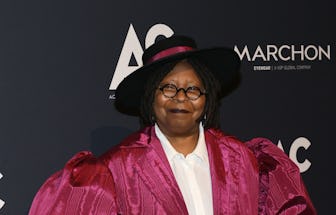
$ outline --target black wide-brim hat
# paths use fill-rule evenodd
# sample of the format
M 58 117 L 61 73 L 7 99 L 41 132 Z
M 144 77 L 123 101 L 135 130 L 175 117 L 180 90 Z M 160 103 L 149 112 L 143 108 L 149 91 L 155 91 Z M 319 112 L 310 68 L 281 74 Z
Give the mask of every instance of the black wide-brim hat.
M 220 98 L 226 96 L 238 86 L 240 79 L 240 75 L 239 71 L 240 65 L 240 61 L 239 57 L 235 51 L 229 48 L 223 47 L 219 47 L 204 49 L 197 49 L 197 45 L 193 39 L 185 36 L 178 36 L 174 35 L 172 36 L 158 41 L 144 51 L 142 58 L 143 66 L 136 70 L 125 78 L 123 80 L 118 86 L 116 90 L 116 98 L 115 105 L 118 111 L 131 115 L 138 115 L 142 97 L 144 93 L 146 82 L 151 75 L 156 72 L 159 67 L 166 63 L 184 59 L 191 57 L 195 57 L 205 64 L 219 82 L 221 86 Z

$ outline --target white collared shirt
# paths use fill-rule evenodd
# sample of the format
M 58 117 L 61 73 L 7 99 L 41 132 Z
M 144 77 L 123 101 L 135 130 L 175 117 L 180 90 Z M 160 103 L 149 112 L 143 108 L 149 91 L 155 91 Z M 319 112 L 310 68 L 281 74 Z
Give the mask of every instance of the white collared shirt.
M 202 125 L 199 126 L 199 136 L 197 145 L 193 152 L 184 157 L 184 155 L 176 151 L 172 146 L 166 137 L 155 123 L 155 131 L 157 136 L 160 141 L 169 162 L 174 175 L 184 199 L 189 215 L 208 215 L 213 214 L 212 192 L 211 179 L 208 155 L 204 135 L 204 131 Z

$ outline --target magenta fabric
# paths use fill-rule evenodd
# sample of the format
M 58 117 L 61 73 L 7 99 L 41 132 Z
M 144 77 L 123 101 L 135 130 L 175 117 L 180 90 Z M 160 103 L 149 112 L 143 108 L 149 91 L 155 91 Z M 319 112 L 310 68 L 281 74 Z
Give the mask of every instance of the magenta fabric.
M 153 62 L 168 56 L 183 52 L 190 51 L 194 49 L 193 47 L 185 46 L 176 46 L 178 47 L 173 47 L 162 51 L 156 54 L 152 57 L 146 62 L 145 61 L 145 65 L 147 65 Z
M 310 199 L 303 182 L 298 168 L 288 157 L 286 154 L 268 140 L 263 138 L 256 138 L 246 143 L 249 148 L 253 151 L 257 158 L 259 164 L 260 180 L 259 188 L 260 192 L 259 199 L 259 214 L 269 214 L 292 215 L 299 214 L 304 215 L 317 214 Z
M 49 215 L 92 214 L 115 214 L 116 209 L 115 198 L 115 194 L 113 180 L 109 171 L 102 163 L 93 157 L 91 153 L 87 152 L 81 152 L 74 156 L 66 165 L 64 169 L 56 173 L 49 178 L 40 189 L 35 197 L 32 205 L 29 214 Z
M 66 165 L 64 169 L 56 173 L 47 180 L 34 198 L 29 215 L 88 215 L 99 214 L 103 215 L 120 214 L 177 214 L 181 215 L 188 214 L 183 198 L 163 150 L 152 126 L 147 128 L 128 137 L 123 142 L 97 159 L 89 152 L 82 152 L 74 156 Z M 210 129 L 205 131 L 205 137 L 208 150 L 212 182 L 214 214 L 240 214 L 244 215 L 265 214 L 280 214 L 284 215 L 305 214 L 316 214 L 302 181 L 298 169 L 283 152 L 266 139 L 255 139 L 245 144 L 234 138 L 225 135 L 219 130 Z

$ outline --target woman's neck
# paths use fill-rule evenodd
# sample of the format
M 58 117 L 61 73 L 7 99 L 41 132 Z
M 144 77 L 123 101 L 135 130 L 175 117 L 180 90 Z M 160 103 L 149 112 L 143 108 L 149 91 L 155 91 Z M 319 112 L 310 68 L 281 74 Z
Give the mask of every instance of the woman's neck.
M 189 135 L 177 136 L 176 135 L 174 136 L 165 135 L 167 139 L 168 139 L 170 143 L 176 151 L 186 156 L 191 153 L 193 152 L 196 147 L 198 141 L 199 135 L 199 131 Z

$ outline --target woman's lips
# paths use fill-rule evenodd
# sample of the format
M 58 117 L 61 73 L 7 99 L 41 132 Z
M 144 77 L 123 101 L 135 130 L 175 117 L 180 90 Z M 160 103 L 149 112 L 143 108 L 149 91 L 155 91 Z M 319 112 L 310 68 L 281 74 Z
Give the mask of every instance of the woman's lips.
M 189 111 L 184 109 L 170 109 L 169 111 L 172 113 L 189 113 Z

